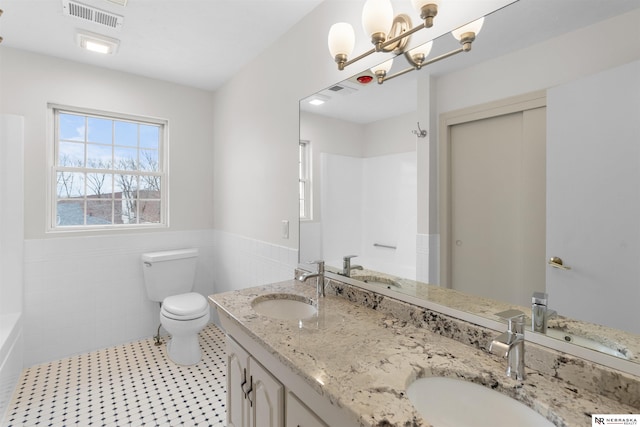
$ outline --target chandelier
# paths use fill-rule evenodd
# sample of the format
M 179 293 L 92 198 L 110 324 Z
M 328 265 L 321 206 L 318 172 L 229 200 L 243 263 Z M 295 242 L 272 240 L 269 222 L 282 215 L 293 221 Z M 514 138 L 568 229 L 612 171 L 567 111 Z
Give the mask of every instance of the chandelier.
M 419 12 L 422 23 L 412 28 L 411 18 L 405 14 L 400 14 L 394 17 L 390 0 L 367 0 L 363 8 L 362 17 L 362 24 L 366 35 L 370 37 L 373 48 L 349 60 L 355 45 L 355 33 L 351 24 L 343 22 L 334 24 L 330 29 L 328 37 L 328 45 L 330 53 L 338 65 L 338 70 L 343 70 L 348 66 L 376 52 L 392 52 L 396 54 L 404 54 L 410 66 L 406 69 L 392 75 L 387 75 L 393 63 L 393 58 L 371 69 L 376 76 L 379 84 L 396 77 L 457 54 L 470 51 L 473 42 L 480 31 L 484 21 L 484 17 L 463 26 L 450 33 L 460 42 L 461 47 L 452 51 L 427 60 L 432 47 L 432 41 L 406 51 L 411 35 L 423 29 L 432 27 L 434 19 L 438 13 L 438 9 L 443 0 L 411 0 L 414 8 Z

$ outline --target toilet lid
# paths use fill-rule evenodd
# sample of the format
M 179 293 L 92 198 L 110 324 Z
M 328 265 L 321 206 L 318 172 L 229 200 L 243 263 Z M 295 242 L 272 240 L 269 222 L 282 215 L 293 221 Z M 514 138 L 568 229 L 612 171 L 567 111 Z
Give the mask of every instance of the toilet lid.
M 169 317 L 187 317 L 194 318 L 194 315 L 201 315 L 204 311 L 208 310 L 208 303 L 204 296 L 198 293 L 192 292 L 183 294 L 175 295 L 165 298 L 162 305 L 162 311 L 172 316 Z

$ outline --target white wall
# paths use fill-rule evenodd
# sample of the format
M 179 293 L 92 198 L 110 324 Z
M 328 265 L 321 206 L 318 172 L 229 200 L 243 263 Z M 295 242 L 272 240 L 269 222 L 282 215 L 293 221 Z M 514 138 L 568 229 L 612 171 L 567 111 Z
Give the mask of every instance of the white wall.
M 0 316 L 11 313 L 22 313 L 23 295 L 23 262 L 24 239 L 23 230 L 24 219 L 23 160 L 23 143 L 24 119 L 20 116 L 1 114 L 0 119 Z
M 317 223 L 322 221 L 320 196 L 321 192 L 321 181 L 319 177 L 321 169 L 321 153 L 327 153 L 340 154 L 346 156 L 363 157 L 366 151 L 365 142 L 365 126 L 359 124 L 311 113 L 300 111 L 300 139 L 309 141 L 311 145 L 311 168 L 310 172 L 312 184 L 312 220 L 301 223 L 301 229 L 313 227 L 312 223 Z
M 629 48 L 629 40 L 638 40 L 638 22 L 640 22 L 640 10 L 636 10 L 566 34 L 498 58 L 483 62 L 467 69 L 436 78 L 437 110 L 439 114 L 512 96 L 545 89 L 635 60 L 640 57 L 640 49 Z
M 213 193 L 211 188 L 213 155 L 212 133 L 213 95 L 209 92 L 8 48 L 0 48 L 0 112 L 24 116 L 24 231 L 25 239 L 24 314 L 25 366 L 153 335 L 159 322 L 157 304 L 146 300 L 139 254 L 147 251 L 195 246 L 201 248 L 196 289 L 205 295 L 213 293 Z M 169 123 L 170 167 L 170 227 L 151 231 L 55 233 L 46 233 L 47 146 L 50 130 L 46 120 L 47 102 L 168 119 Z
M 23 132 L 24 120 L 20 116 L 0 114 L 0 419 L 2 419 L 10 401 L 13 389 L 17 383 L 22 370 L 23 346 L 23 254 L 24 250 L 23 223 Z
M 366 124 L 364 127 L 364 157 L 372 157 L 393 154 L 402 153 L 416 150 L 417 137 L 411 131 L 417 129 L 416 123 L 420 120 L 417 112 L 409 113 Z

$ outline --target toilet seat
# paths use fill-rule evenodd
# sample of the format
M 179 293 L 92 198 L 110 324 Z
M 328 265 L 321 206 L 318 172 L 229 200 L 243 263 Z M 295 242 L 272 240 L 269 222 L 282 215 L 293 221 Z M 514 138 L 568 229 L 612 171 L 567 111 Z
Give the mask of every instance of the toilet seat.
M 165 298 L 162 304 L 161 315 L 171 319 L 184 321 L 196 319 L 204 316 L 209 313 L 209 307 L 205 297 L 198 293 L 191 292 L 189 293 L 175 295 Z

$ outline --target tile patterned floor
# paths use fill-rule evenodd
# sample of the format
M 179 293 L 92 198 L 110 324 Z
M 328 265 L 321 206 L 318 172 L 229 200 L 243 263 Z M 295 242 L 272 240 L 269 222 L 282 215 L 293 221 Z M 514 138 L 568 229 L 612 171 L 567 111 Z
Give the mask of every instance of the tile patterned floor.
M 226 367 L 224 333 L 214 325 L 209 325 L 199 334 L 203 355 L 202 361 L 191 367 L 178 366 L 169 361 L 165 352 L 165 346 L 155 346 L 152 338 L 76 356 L 45 364 L 32 367 L 24 371 L 14 393 L 3 426 L 65 426 L 184 426 L 193 427 L 226 425 L 225 402 Z

